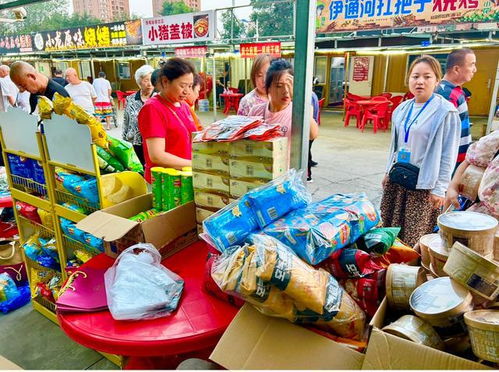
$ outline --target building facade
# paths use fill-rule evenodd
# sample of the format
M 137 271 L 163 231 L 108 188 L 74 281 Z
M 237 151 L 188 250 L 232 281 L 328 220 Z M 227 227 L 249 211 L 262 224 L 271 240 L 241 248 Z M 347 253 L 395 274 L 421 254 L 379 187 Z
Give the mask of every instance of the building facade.
M 130 14 L 129 0 L 73 0 L 73 4 L 74 12 L 82 15 L 87 14 L 100 19 L 104 22 L 112 22 L 115 18 L 124 16 L 128 18 Z
M 163 3 L 166 2 L 171 2 L 169 3 L 175 2 L 180 0 L 153 0 L 152 0 L 153 10 L 153 16 L 160 16 L 163 7 Z M 182 1 L 188 6 L 191 8 L 195 11 L 199 11 L 201 8 L 201 0 L 181 0 Z

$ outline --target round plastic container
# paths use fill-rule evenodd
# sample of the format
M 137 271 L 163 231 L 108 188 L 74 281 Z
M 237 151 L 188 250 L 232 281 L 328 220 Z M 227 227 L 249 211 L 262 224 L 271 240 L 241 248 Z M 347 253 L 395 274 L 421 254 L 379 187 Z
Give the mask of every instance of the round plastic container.
M 415 289 L 411 296 L 409 301 L 412 311 L 418 316 L 429 323 L 437 329 L 441 335 L 450 336 L 464 333 L 465 329 L 462 322 L 462 316 L 464 313 L 473 310 L 471 293 L 467 289 L 457 282 L 448 277 L 441 277 L 425 283 Z
M 419 243 L 421 255 L 421 260 L 422 266 L 426 267 L 424 268 L 429 268 L 430 262 L 430 257 L 429 246 L 430 242 L 434 239 L 441 239 L 439 234 L 435 233 L 431 234 L 428 234 L 424 235 L 420 238 Z
M 443 268 L 448 258 L 449 252 L 444 246 L 441 237 L 432 239 L 429 243 L 429 251 L 430 255 L 431 267 L 432 271 L 439 277 L 448 275 L 444 272 Z
M 466 169 L 461 178 L 461 182 L 459 186 L 459 194 L 473 201 L 478 197 L 479 188 L 485 169 L 480 167 L 475 166 L 470 164 Z
M 463 211 L 445 213 L 439 216 L 437 221 L 445 248 L 450 249 L 456 240 L 479 254 L 485 257 L 492 257 L 494 246 L 494 237 L 498 223 L 495 218 L 482 213 Z
M 496 231 L 494 239 L 494 248 L 493 252 L 494 260 L 499 261 L 499 227 Z
M 392 264 L 387 268 L 386 279 L 386 294 L 388 302 L 391 308 L 403 310 L 405 309 L 409 309 L 409 299 L 414 289 L 426 281 L 426 276 L 423 269 L 418 266 L 411 266 L 400 264 Z
M 420 344 L 421 344 L 444 351 L 444 343 L 433 327 L 427 322 L 413 315 L 404 315 L 396 321 L 383 328 L 383 331 L 411 341 Z
M 429 272 L 430 274 L 434 279 L 440 277 L 435 271 L 432 264 L 430 262 Z
M 464 315 L 465 322 L 468 327 L 473 352 L 478 358 L 492 362 L 497 363 L 499 362 L 499 310 L 478 310 L 469 312 Z
M 456 336 L 444 339 L 445 351 L 454 354 L 461 355 L 467 352 L 471 347 L 470 339 L 469 335 L 463 335 L 459 336 Z
M 499 263 L 485 258 L 456 241 L 449 255 L 447 262 L 444 267 L 444 271 L 453 279 L 466 287 L 475 293 L 490 300 L 494 300 L 499 294 Z

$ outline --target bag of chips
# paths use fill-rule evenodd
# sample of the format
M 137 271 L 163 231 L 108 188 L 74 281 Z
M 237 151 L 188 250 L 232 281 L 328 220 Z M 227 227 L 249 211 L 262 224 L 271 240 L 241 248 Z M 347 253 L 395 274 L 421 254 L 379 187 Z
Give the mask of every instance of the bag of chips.
M 24 251 L 26 256 L 31 260 L 36 262 L 39 255 L 40 255 L 41 251 L 41 247 L 38 239 L 39 237 L 39 233 L 35 233 L 29 237 L 23 245 L 23 249 Z
M 87 210 L 84 208 L 80 206 L 67 202 L 66 202 L 62 204 L 62 206 L 69 209 L 82 214 L 87 214 Z
M 350 278 L 362 278 L 377 272 L 383 268 L 375 263 L 372 256 L 361 250 L 354 248 L 345 248 L 335 252 L 329 258 L 322 262 L 320 266 L 332 274 L 336 278 L 340 279 L 341 278 L 345 279 Z
M 373 317 L 385 295 L 385 280 L 386 270 L 382 269 L 374 273 L 361 278 L 344 279 L 340 280 L 340 283 L 346 291 L 359 306 L 364 311 L 371 317 Z
M 19 296 L 19 292 L 15 283 L 9 275 L 5 273 L 1 273 L 3 274 L 0 274 L 0 303 L 5 301 L 10 300 L 18 296 Z
M 24 217 L 36 223 L 41 224 L 42 224 L 42 222 L 38 213 L 38 208 L 34 206 L 24 202 L 18 201 L 15 202 L 15 207 L 19 214 Z
M 378 257 L 374 257 L 373 260 L 376 264 L 386 269 L 390 264 L 397 263 L 410 263 L 419 259 L 421 255 L 411 247 L 405 244 L 398 238 L 396 238 L 393 245 L 390 248 L 385 255 Z
M 374 255 L 384 255 L 390 248 L 393 244 L 395 240 L 401 229 L 400 227 L 388 227 L 386 228 L 378 228 L 372 229 L 358 239 L 355 244 L 357 248 Z
M 42 120 L 51 119 L 52 113 L 54 111 L 52 101 L 51 103 L 50 99 L 44 96 L 39 96 L 37 106 L 39 115 Z
M 85 235 L 86 233 L 82 230 L 78 229 L 75 224 L 71 221 L 67 219 L 63 218 L 60 218 L 61 222 L 61 228 L 64 234 L 70 238 L 82 243 L 85 244 Z
M 100 168 L 105 170 L 106 169 L 110 169 L 109 172 L 112 173 L 117 172 L 121 172 L 125 170 L 124 166 L 120 163 L 121 162 L 112 156 L 109 152 L 102 148 L 98 146 L 96 148 L 99 161 Z
M 42 185 L 45 185 L 45 178 L 44 171 L 42 166 L 37 160 L 31 159 L 30 160 L 32 170 L 31 174 L 34 181 Z
M 113 154 L 115 158 L 119 160 L 123 167 L 129 170 L 141 173 L 143 173 L 144 169 L 138 158 L 132 145 L 128 142 L 121 140 L 108 136 L 109 150 Z
M 76 175 L 69 175 L 64 178 L 63 187 L 72 194 L 85 200 L 93 206 L 98 206 L 99 202 L 99 196 L 97 186 L 97 182 L 95 177 L 91 177 L 87 179 L 81 177 Z
M 52 214 L 40 208 L 38 208 L 37 212 L 38 214 L 42 225 L 50 229 L 53 229 L 53 221 Z
M 32 168 L 31 164 L 30 159 L 22 157 L 12 154 L 8 153 L 7 156 L 11 173 L 12 175 L 24 178 L 32 178 Z

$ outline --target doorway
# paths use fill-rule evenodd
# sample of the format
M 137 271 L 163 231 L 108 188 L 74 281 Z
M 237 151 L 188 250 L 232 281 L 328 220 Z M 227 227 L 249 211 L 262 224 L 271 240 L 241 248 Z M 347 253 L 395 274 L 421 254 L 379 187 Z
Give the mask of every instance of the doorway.
M 344 95 L 345 73 L 345 57 L 333 57 L 331 60 L 330 81 L 329 94 L 329 105 L 334 105 L 341 104 L 343 100 Z

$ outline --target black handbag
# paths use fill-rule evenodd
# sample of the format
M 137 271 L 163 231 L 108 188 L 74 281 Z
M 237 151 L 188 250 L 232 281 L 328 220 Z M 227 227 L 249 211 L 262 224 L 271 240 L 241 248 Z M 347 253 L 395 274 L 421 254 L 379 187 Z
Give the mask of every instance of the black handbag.
M 392 167 L 389 172 L 389 180 L 393 183 L 400 185 L 407 189 L 412 190 L 416 190 L 417 180 L 418 182 L 419 168 L 413 164 L 402 162 L 396 162 Z

